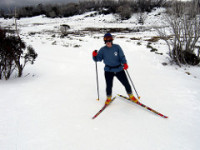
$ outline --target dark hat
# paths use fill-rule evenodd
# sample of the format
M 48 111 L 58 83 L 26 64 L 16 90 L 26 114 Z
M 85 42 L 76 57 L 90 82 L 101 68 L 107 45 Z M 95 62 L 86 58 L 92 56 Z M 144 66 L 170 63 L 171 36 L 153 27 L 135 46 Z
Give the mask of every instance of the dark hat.
M 104 36 L 104 41 L 109 40 L 113 40 L 113 36 L 109 33 L 106 33 Z

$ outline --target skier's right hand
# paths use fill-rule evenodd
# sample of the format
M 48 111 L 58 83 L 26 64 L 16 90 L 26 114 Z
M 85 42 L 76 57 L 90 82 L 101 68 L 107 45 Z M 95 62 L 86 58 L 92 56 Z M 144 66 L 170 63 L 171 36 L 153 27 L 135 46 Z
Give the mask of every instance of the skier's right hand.
M 98 53 L 97 54 L 97 50 L 94 50 L 92 54 L 94 58 L 95 57 L 96 57 Z

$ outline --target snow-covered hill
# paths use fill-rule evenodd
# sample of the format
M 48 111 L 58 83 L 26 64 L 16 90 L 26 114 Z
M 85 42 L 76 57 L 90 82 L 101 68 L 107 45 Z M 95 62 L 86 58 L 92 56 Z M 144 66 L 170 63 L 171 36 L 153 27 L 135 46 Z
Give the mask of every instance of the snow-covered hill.
M 147 18 L 144 25 L 137 24 L 135 15 L 127 21 L 117 21 L 116 16 L 110 15 L 97 15 L 92 17 L 88 17 L 92 12 L 81 15 L 68 18 L 59 18 L 51 19 L 41 16 L 30 18 L 24 18 L 18 21 L 20 31 L 20 35 L 27 44 L 31 44 L 38 53 L 38 57 L 34 65 L 30 65 L 26 67 L 22 78 L 12 77 L 9 81 L 0 80 L 0 86 L 1 97 L 0 102 L 0 150 L 112 150 L 198 150 L 200 146 L 199 142 L 200 132 L 200 98 L 200 71 L 199 67 L 190 67 L 184 66 L 180 68 L 170 64 L 167 53 L 167 47 L 163 41 L 153 42 L 151 46 L 158 49 L 157 53 L 162 53 L 162 55 L 150 51 L 151 49 L 147 48 L 148 40 L 157 35 L 152 26 L 162 26 L 162 15 L 163 9 L 158 9 L 147 15 Z M 139 32 L 124 32 L 112 33 L 115 37 L 114 43 L 119 44 L 123 49 L 129 64 L 129 72 L 138 92 L 141 97 L 141 102 L 168 116 L 168 119 L 164 119 L 142 108 L 135 104 L 118 97 L 107 109 L 94 120 L 90 118 L 104 105 L 105 99 L 105 83 L 104 78 L 103 63 L 98 63 L 100 90 L 100 101 L 97 101 L 96 84 L 95 63 L 93 62 L 91 54 L 93 50 L 98 49 L 104 45 L 102 38 L 105 32 L 91 32 L 81 31 L 88 27 L 97 28 L 117 28 L 146 29 Z M 60 38 L 60 32 L 59 28 L 61 24 L 67 24 L 71 27 L 69 31 L 74 33 L 64 38 Z M 118 94 L 126 95 L 125 90 L 119 82 L 115 78 L 113 90 L 113 96 Z M 14 19 L 5 20 L 0 18 L 1 27 L 9 26 L 13 27 Z M 165 62 L 167 66 L 161 64 Z

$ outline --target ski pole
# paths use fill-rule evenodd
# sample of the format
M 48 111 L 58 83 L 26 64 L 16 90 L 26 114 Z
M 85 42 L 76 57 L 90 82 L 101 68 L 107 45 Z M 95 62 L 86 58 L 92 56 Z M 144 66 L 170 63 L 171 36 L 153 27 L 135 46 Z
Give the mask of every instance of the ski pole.
M 97 89 L 98 99 L 97 99 L 99 102 L 99 84 L 98 77 L 98 73 L 97 60 L 96 62 L 95 60 L 96 68 L 96 75 Z M 95 59 L 96 60 L 96 56 Z M 96 51 L 97 53 L 97 50 Z
M 140 98 L 140 96 L 138 94 L 136 89 L 130 76 L 128 72 L 128 70 L 125 70 L 128 76 L 129 80 L 130 80 L 135 91 L 138 98 L 139 100 Z

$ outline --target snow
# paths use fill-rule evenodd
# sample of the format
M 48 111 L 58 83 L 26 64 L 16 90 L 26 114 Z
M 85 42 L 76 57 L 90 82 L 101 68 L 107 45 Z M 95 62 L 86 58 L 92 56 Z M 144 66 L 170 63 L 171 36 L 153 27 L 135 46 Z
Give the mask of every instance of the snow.
M 200 136 L 200 99 L 200 71 L 199 66 L 193 67 L 184 66 L 180 68 L 174 65 L 170 65 L 167 53 L 168 52 L 166 44 L 161 40 L 151 45 L 164 55 L 158 55 L 150 51 L 145 40 L 157 35 L 152 26 L 161 26 L 160 19 L 163 16 L 152 16 L 161 12 L 164 13 L 163 9 L 157 9 L 148 15 L 144 26 L 150 29 L 143 32 L 119 33 L 112 33 L 115 37 L 114 42 L 120 45 L 124 51 L 129 65 L 128 71 L 141 98 L 141 102 L 150 107 L 168 116 L 168 119 L 162 118 L 135 104 L 125 100 L 119 97 L 94 120 L 91 119 L 101 108 L 104 104 L 105 100 L 105 83 L 103 67 L 104 63 L 98 63 L 98 68 L 100 87 L 100 101 L 97 101 L 95 63 L 93 62 L 91 54 L 93 50 L 98 49 L 104 45 L 102 38 L 104 33 L 89 33 L 82 35 L 68 35 L 70 37 L 60 38 L 59 25 L 66 24 L 70 25 L 72 31 L 79 31 L 87 27 L 119 27 L 123 28 L 130 27 L 137 27 L 142 25 L 137 24 L 134 16 L 127 21 L 116 21 L 116 16 L 110 15 L 98 15 L 94 17 L 84 17 L 94 12 L 67 18 L 59 18 L 49 19 L 44 16 L 40 16 L 29 18 L 25 18 L 18 20 L 20 35 L 28 45 L 32 45 L 39 55 L 34 65 L 29 65 L 25 68 L 24 73 L 22 78 L 17 78 L 15 74 L 9 81 L 1 80 L 0 84 L 1 97 L 0 102 L 0 150 L 7 150 L 95 150 L 108 150 L 112 149 L 119 150 L 129 150 L 133 149 L 140 150 L 198 150 L 200 145 L 198 141 Z M 114 81 L 113 96 L 120 94 L 127 96 L 125 90 L 116 78 Z M 13 26 L 13 19 L 4 20 L 0 19 L 1 26 Z M 129 39 L 133 37 L 142 38 L 138 41 Z M 169 64 L 166 66 L 162 65 L 163 61 Z M 30 32 L 35 32 L 35 35 L 29 35 Z M 191 75 L 185 74 L 190 71 Z M 140 41 L 141 45 L 136 44 Z

